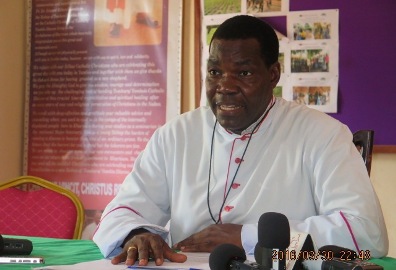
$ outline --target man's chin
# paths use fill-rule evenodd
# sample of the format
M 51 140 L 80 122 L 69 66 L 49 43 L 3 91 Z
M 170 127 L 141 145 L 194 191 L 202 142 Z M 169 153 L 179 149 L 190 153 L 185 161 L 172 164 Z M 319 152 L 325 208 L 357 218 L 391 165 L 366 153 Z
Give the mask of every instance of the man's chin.
M 241 134 L 241 133 L 244 129 L 239 126 L 241 125 L 237 125 L 235 122 L 223 119 L 218 119 L 219 124 L 225 129 L 232 132 L 232 133 Z

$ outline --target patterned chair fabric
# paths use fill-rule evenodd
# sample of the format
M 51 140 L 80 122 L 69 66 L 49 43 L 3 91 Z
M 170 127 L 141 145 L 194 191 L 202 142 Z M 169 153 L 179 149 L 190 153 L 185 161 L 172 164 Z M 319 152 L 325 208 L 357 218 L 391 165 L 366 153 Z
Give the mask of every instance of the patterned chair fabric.
M 31 236 L 55 238 L 70 239 L 80 239 L 84 220 L 84 210 L 81 202 L 77 196 L 71 191 L 51 182 L 37 177 L 29 176 L 24 176 L 0 184 L 0 233 L 7 235 Z

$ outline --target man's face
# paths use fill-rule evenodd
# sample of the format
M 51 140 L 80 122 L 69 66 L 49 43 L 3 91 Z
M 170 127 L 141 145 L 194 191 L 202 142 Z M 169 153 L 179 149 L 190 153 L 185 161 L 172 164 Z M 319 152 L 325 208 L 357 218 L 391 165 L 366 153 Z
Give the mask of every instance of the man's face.
M 280 72 L 280 68 L 279 63 L 275 63 L 268 69 L 260 52 L 260 47 L 258 41 L 254 39 L 247 39 L 229 40 L 215 39 L 212 43 L 207 65 L 206 84 L 206 93 L 209 104 L 219 123 L 225 128 L 235 133 L 239 134 L 257 120 L 264 112 L 272 97 L 273 89 L 279 80 Z

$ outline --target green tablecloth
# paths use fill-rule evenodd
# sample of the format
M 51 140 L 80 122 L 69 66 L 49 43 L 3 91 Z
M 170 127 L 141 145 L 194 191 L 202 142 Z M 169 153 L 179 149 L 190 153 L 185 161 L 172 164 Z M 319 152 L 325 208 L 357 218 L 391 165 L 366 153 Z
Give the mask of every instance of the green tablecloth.
M 25 270 L 29 269 L 30 270 L 34 267 L 54 265 L 67 265 L 82 262 L 103 259 L 103 257 L 95 243 L 90 240 L 73 240 L 49 238 L 33 237 L 21 237 L 23 238 L 31 240 L 33 244 L 33 250 L 30 256 L 39 256 L 44 257 L 45 264 L 0 264 L 0 270 L 6 269 L 15 270 L 21 269 Z M 19 238 L 16 236 L 4 236 L 2 237 Z
M 396 270 L 396 260 L 395 258 L 387 257 L 383 257 L 385 258 L 377 259 L 371 259 L 370 261 L 379 265 L 383 266 L 384 270 Z
M 43 256 L 45 260 L 45 265 L 33 264 L 0 264 L 0 269 L 21 270 L 30 270 L 34 267 L 54 265 L 68 265 L 83 262 L 103 259 L 103 257 L 95 243 L 89 240 L 72 240 L 36 237 L 21 237 L 23 238 L 31 240 L 33 244 L 33 250 L 31 254 L 33 256 Z M 375 259 L 369 260 L 384 267 L 385 270 L 396 270 L 396 258 L 386 257 L 379 259 Z M 3 237 L 18 238 L 17 236 L 5 236 Z

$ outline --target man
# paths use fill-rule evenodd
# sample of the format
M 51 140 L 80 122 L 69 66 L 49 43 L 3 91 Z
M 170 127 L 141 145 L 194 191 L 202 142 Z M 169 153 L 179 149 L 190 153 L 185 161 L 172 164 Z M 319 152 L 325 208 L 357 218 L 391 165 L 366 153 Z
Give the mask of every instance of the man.
M 219 244 L 230 243 L 244 248 L 247 253 L 252 253 L 257 242 L 257 221 L 264 212 L 278 212 L 286 215 L 293 230 L 310 233 L 318 247 L 331 244 L 353 249 L 369 250 L 374 258 L 387 255 L 388 240 L 381 209 L 362 159 L 352 142 L 352 134 L 345 125 L 323 113 L 273 96 L 272 93 L 280 78 L 280 66 L 278 62 L 279 44 L 274 30 L 261 20 L 250 16 L 240 15 L 227 20 L 219 26 L 211 40 L 206 79 L 207 97 L 210 107 L 202 107 L 182 115 L 157 130 L 135 162 L 134 169 L 126 178 L 118 194 L 105 210 L 93 239 L 106 257 L 113 257 L 112 262 L 116 264 L 125 261 L 128 266 L 139 260 L 139 265 L 146 265 L 149 257 L 154 258 L 157 265 L 161 265 L 165 259 L 176 262 L 184 262 L 187 258 L 182 254 L 173 252 L 171 247 L 187 252 L 210 252 Z M 170 233 L 165 227 L 170 220 Z

